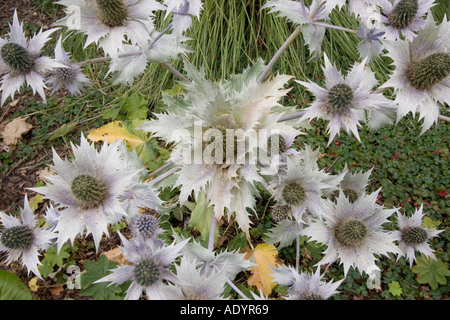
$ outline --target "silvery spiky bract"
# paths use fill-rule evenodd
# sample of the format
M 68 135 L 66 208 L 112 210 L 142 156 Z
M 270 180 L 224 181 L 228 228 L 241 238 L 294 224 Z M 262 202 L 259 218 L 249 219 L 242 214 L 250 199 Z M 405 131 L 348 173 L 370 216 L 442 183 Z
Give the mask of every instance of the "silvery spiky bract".
M 383 31 L 385 31 L 384 38 L 388 40 L 399 40 L 401 35 L 405 37 L 409 40 L 413 40 L 416 35 L 416 32 L 425 26 L 425 21 L 423 18 L 433 5 L 434 0 L 395 0 L 394 2 L 387 0 L 379 0 L 379 4 L 381 8 L 381 12 L 379 22 L 384 26 Z
M 313 22 L 322 22 L 328 19 L 328 16 L 333 8 L 330 6 L 325 5 L 327 1 L 319 0 L 313 0 L 308 8 L 303 1 L 279 0 L 270 0 L 261 8 L 271 8 L 270 12 L 278 12 L 278 16 L 285 17 L 300 28 L 304 39 L 309 48 L 310 52 L 318 55 L 322 52 L 321 47 L 326 28 L 322 26 L 314 25 Z
M 29 39 L 26 38 L 23 29 L 23 24 L 19 23 L 17 12 L 15 10 L 12 25 L 10 25 L 9 40 L 0 38 L 0 75 L 3 75 L 0 90 L 2 92 L 1 105 L 3 105 L 8 97 L 14 98 L 15 92 L 19 90 L 25 82 L 31 87 L 34 93 L 38 93 L 45 102 L 46 100 L 44 89 L 46 88 L 43 78 L 44 73 L 58 67 L 65 67 L 49 57 L 41 56 L 41 50 L 51 35 L 57 29 L 51 29 L 43 32 L 42 30 Z
M 191 242 L 186 243 L 182 250 L 183 255 L 189 257 L 197 262 L 197 267 L 203 271 L 204 273 L 206 265 L 209 265 L 210 269 L 223 274 L 227 279 L 234 280 L 237 274 L 254 266 L 254 263 L 245 258 L 245 254 L 237 251 L 230 251 L 226 250 L 221 252 L 214 252 L 205 247 L 201 244 L 194 240 Z M 175 242 L 181 243 L 186 240 L 184 237 L 180 236 L 174 232 L 173 235 Z
M 192 51 L 187 45 L 182 43 L 188 39 L 183 36 L 177 36 L 173 34 L 165 34 L 160 36 L 160 33 L 155 31 L 151 33 L 152 37 L 145 45 L 137 45 L 125 44 L 123 45 L 122 54 L 112 59 L 109 68 L 108 73 L 114 73 L 113 79 L 113 83 L 130 84 L 134 81 L 134 79 L 143 73 L 149 63 L 163 63 L 168 62 L 172 59 L 177 59 L 179 55 L 183 55 Z
M 395 69 L 389 80 L 379 88 L 393 87 L 396 95 L 395 101 L 398 105 L 397 122 L 411 111 L 414 116 L 417 111 L 420 115 L 419 120 L 423 118 L 421 135 L 433 125 L 437 123 L 440 112 L 440 104 L 450 103 L 450 55 L 449 51 L 450 41 L 450 22 L 444 18 L 443 22 L 437 26 L 431 13 L 429 13 L 424 27 L 412 41 L 404 40 L 391 41 L 385 40 L 384 44 L 388 52 L 388 56 L 392 58 Z
M 201 190 L 206 193 L 207 198 L 214 207 L 215 217 L 219 219 L 226 214 L 229 218 L 234 214 L 239 227 L 248 234 L 250 223 L 248 208 L 254 211 L 255 205 L 256 183 L 262 181 L 257 168 L 258 150 L 257 145 L 250 144 L 247 132 L 256 134 L 266 128 L 275 130 L 282 113 L 273 111 L 273 107 L 279 106 L 279 100 L 288 92 L 283 87 L 291 76 L 279 75 L 260 84 L 256 81 L 264 69 L 263 61 L 259 60 L 253 66 L 244 70 L 242 74 L 234 75 L 228 80 L 217 83 L 207 80 L 204 73 L 185 60 L 185 69 L 190 82 L 183 82 L 186 91 L 179 97 L 175 98 L 166 95 L 162 98 L 167 105 L 167 113 L 156 115 L 158 119 L 149 121 L 141 128 L 152 133 L 167 143 L 173 142 L 177 145 L 171 155 L 172 159 L 182 157 L 182 161 L 175 186 L 181 186 L 179 200 L 182 205 L 193 191 L 195 198 Z
M 380 190 L 369 194 L 364 194 L 359 196 L 357 200 L 352 203 L 348 200 L 342 192 L 335 202 L 327 201 L 327 207 L 329 210 L 329 215 L 311 222 L 310 225 L 303 230 L 302 234 L 311 237 L 311 240 L 324 244 L 327 248 L 324 253 L 325 255 L 319 263 L 320 265 L 333 263 L 339 259 L 344 268 L 344 274 L 347 275 L 349 268 L 353 267 L 361 273 L 364 272 L 369 273 L 375 265 L 376 256 L 387 255 L 390 253 L 398 254 L 401 252 L 394 243 L 395 240 L 391 233 L 383 229 L 383 224 L 387 222 L 389 218 L 397 209 L 385 209 L 376 203 L 377 197 Z
M 225 300 L 222 296 L 226 283 L 227 279 L 224 272 L 213 270 L 208 274 L 205 274 L 205 272 L 197 267 L 197 261 L 186 256 L 183 256 L 179 264 L 175 266 L 176 270 L 176 275 L 180 284 L 174 285 L 170 285 L 165 292 L 165 296 L 170 300 Z
M 378 122 L 392 123 L 388 117 L 371 117 L 366 113 L 381 113 L 386 109 L 390 108 L 393 102 L 384 97 L 382 93 L 374 93 L 373 90 L 377 83 L 374 72 L 365 67 L 365 59 L 361 64 L 356 63 L 347 75 L 344 77 L 336 67 L 331 64 L 326 54 L 324 54 L 325 65 L 323 69 L 325 77 L 325 89 L 312 81 L 307 82 L 301 81 L 296 81 L 305 87 L 317 97 L 310 107 L 306 108 L 302 119 L 306 119 L 323 118 L 329 120 L 327 127 L 328 132 L 330 136 L 328 145 L 332 142 L 335 136 L 340 133 L 342 127 L 347 133 L 352 132 L 359 142 L 360 140 L 358 129 L 360 122 L 366 122 L 369 127 L 377 127 L 383 125 Z
M 110 144 L 104 143 L 99 151 L 82 135 L 79 147 L 72 144 L 73 160 L 62 160 L 53 149 L 53 159 L 54 165 L 50 167 L 57 174 L 48 177 L 49 182 L 43 187 L 31 188 L 31 190 L 43 194 L 44 198 L 52 200 L 61 212 L 54 230 L 58 232 L 58 251 L 67 240 L 72 241 L 79 235 L 85 233 L 92 234 L 97 250 L 103 234 L 108 235 L 108 226 L 117 222 L 122 218 L 127 215 L 120 197 L 127 196 L 128 187 L 132 185 L 139 170 L 130 170 L 121 165 L 122 154 L 118 148 L 120 141 Z
M 295 241 L 296 241 L 298 237 L 303 229 L 304 223 L 293 219 L 286 219 L 279 222 L 273 227 L 268 230 L 265 241 L 268 245 L 269 244 L 277 245 L 277 248 L 280 249 L 291 245 Z
M 189 29 L 192 23 L 192 16 L 199 18 L 203 5 L 202 0 L 164 0 L 164 4 L 167 6 L 166 18 L 171 12 L 173 15 L 171 22 L 173 26 L 173 32 L 176 36 L 180 36 L 188 29 Z
M 428 242 L 431 238 L 435 237 L 444 230 L 439 230 L 424 228 L 422 224 L 424 216 L 423 209 L 423 205 L 418 209 L 416 209 L 414 214 L 409 217 L 405 215 L 398 213 L 398 230 L 392 232 L 393 237 L 399 242 L 398 246 L 403 253 L 397 257 L 406 256 L 406 258 L 409 262 L 411 267 L 416 258 L 415 253 L 416 250 L 425 255 L 434 259 L 436 258 Z
M 62 41 L 60 36 L 55 47 L 55 61 L 59 62 L 65 66 L 64 68 L 56 68 L 51 71 L 47 73 L 45 82 L 53 88 L 52 93 L 53 93 L 63 88 L 67 88 L 70 93 L 74 95 L 79 95 L 83 89 L 85 87 L 90 84 L 90 80 L 84 75 L 80 67 L 76 64 L 70 61 L 70 56 L 64 49 L 62 45 Z
M 42 265 L 38 258 L 40 254 L 38 251 L 47 249 L 51 244 L 52 239 L 56 238 L 57 235 L 50 230 L 41 229 L 37 228 L 37 221 L 29 205 L 28 198 L 25 194 L 24 201 L 24 207 L 20 211 L 20 218 L 8 215 L 0 211 L 0 220 L 3 227 L 0 231 L 0 251 L 5 251 L 8 255 L 6 262 L 7 265 L 14 261 L 20 261 L 28 269 L 28 273 L 31 272 L 41 279 L 42 278 L 38 269 L 38 265 Z
M 314 153 L 308 145 L 300 151 L 301 157 L 288 157 L 285 171 L 280 172 L 280 174 L 269 183 L 270 188 L 274 191 L 273 196 L 277 203 L 290 205 L 293 217 L 299 222 L 305 221 L 304 214 L 308 212 L 314 216 L 319 217 L 326 213 L 322 197 L 326 196 L 337 190 L 339 182 L 343 179 L 343 174 L 334 176 L 318 169 L 317 161 L 319 153 L 317 149 Z
M 152 300 L 162 300 L 167 298 L 165 293 L 168 288 L 164 281 L 168 281 L 174 284 L 180 283 L 178 279 L 169 268 L 173 263 L 181 254 L 181 250 L 188 240 L 167 246 L 157 246 L 152 242 L 146 242 L 139 238 L 135 238 L 128 240 L 119 233 L 123 246 L 123 253 L 125 257 L 130 264 L 120 266 L 112 270 L 112 273 L 96 281 L 95 283 L 108 282 L 112 283 L 109 285 L 120 284 L 128 281 L 132 281 L 127 291 L 125 300 L 138 300 L 144 292 L 147 299 Z
M 339 185 L 340 188 L 349 200 L 353 202 L 361 195 L 365 193 L 366 189 L 369 184 L 370 175 L 371 175 L 373 168 L 365 172 L 360 171 L 358 172 L 351 172 L 348 168 L 346 163 L 343 171 L 345 174 Z
M 361 40 L 358 44 L 358 51 L 362 59 L 367 59 L 367 63 L 371 62 L 380 56 L 384 48 L 382 42 L 380 41 L 385 32 L 373 26 L 373 24 L 369 21 L 365 21 L 361 20 L 359 23 L 358 32 L 358 36 Z
M 337 289 L 344 279 L 333 282 L 326 282 L 322 280 L 324 278 L 320 274 L 320 267 L 317 267 L 316 271 L 312 275 L 303 272 L 299 273 L 292 267 L 281 266 L 277 268 L 272 268 L 273 273 L 271 275 L 279 285 L 289 286 L 288 295 L 284 298 L 287 300 L 326 300 L 338 292 Z
M 57 25 L 64 26 L 71 30 L 76 30 L 87 35 L 85 47 L 92 43 L 96 43 L 103 49 L 105 53 L 113 57 L 117 57 L 119 52 L 123 51 L 123 45 L 125 41 L 130 41 L 134 44 L 138 44 L 143 48 L 150 39 L 150 34 L 154 29 L 154 24 L 153 19 L 156 11 L 166 9 L 163 5 L 154 0 L 60 0 L 56 3 L 65 6 L 67 16 L 56 22 Z

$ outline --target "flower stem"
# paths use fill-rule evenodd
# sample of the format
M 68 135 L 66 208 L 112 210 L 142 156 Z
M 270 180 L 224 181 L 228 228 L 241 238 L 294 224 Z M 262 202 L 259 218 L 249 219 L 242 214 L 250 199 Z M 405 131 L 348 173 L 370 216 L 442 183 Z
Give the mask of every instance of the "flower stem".
M 298 233 L 296 236 L 296 270 L 299 271 L 300 254 L 300 236 Z
M 215 231 L 217 224 L 217 219 L 216 219 L 214 211 L 212 213 L 212 218 L 209 232 L 208 243 L 208 250 L 213 251 L 214 247 L 214 243 Z M 209 262 L 206 262 L 204 271 L 205 275 L 209 275 L 211 266 Z
M 355 34 L 359 33 L 355 30 L 343 27 L 329 24 L 320 22 L 312 22 L 313 25 L 328 28 L 339 30 Z
M 281 122 L 285 121 L 290 120 L 301 117 L 304 115 L 306 111 L 300 111 L 290 114 L 281 116 L 278 122 Z
M 241 296 L 242 299 L 246 300 L 250 300 L 240 289 L 235 286 L 233 282 L 228 279 L 226 281 L 229 286 L 234 290 L 235 290 L 236 294 L 237 292 L 239 296 Z
M 152 185 L 154 185 L 168 177 L 176 172 L 181 169 L 179 166 L 177 166 L 173 168 L 162 174 L 154 179 L 152 179 L 149 183 Z
M 275 64 L 279 58 L 287 48 L 294 40 L 300 33 L 300 29 L 296 28 L 293 32 L 278 50 L 272 58 L 260 76 L 257 81 L 257 83 L 262 83 L 270 72 Z
M 161 63 L 161 65 L 162 65 L 172 72 L 173 74 L 183 81 L 187 82 L 190 80 L 187 78 L 180 72 L 170 64 L 168 63 Z

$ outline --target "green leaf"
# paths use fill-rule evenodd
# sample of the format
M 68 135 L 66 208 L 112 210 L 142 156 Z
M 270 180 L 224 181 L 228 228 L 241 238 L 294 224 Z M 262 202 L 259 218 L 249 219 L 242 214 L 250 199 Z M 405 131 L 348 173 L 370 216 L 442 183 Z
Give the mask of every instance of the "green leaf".
M 53 132 L 52 136 L 48 139 L 53 140 L 54 140 L 58 138 L 66 136 L 69 133 L 76 129 L 77 124 L 75 123 L 66 123 L 61 126 L 54 131 Z
M 394 296 L 401 296 L 402 294 L 402 289 L 400 285 L 397 281 L 391 281 L 393 282 L 389 283 L 389 292 Z
M 424 217 L 422 224 L 422 227 L 429 229 L 433 229 L 440 225 L 440 221 L 431 219 L 430 217 Z
M 54 266 L 62 267 L 64 263 L 64 259 L 71 257 L 68 251 L 70 247 L 70 244 L 65 244 L 60 251 L 58 255 L 57 250 L 56 246 L 50 248 L 45 252 L 44 257 L 42 261 L 42 265 L 38 266 L 40 272 L 43 277 L 46 277 L 54 271 Z
M 79 293 L 84 296 L 92 296 L 96 300 L 121 300 L 125 297 L 125 293 L 130 283 L 125 283 L 121 285 L 112 285 L 108 282 L 102 283 L 93 283 L 111 273 L 110 270 L 114 269 L 118 266 L 118 262 L 110 262 L 105 255 L 101 255 L 96 263 L 89 260 L 85 260 L 84 265 L 85 272 L 81 274 L 81 281 L 80 281 L 82 289 Z
M 417 260 L 416 265 L 412 269 L 413 272 L 417 274 L 417 281 L 422 284 L 429 284 L 434 291 L 438 287 L 438 283 L 443 285 L 447 283 L 446 276 L 450 276 L 450 272 L 449 267 L 447 262 L 443 262 L 442 260 L 429 258 L 422 254 Z
M 30 300 L 32 299 L 30 290 L 28 288 L 20 279 L 19 277 L 14 274 L 4 270 L 0 270 L 0 300 Z
M 212 220 L 213 216 L 213 207 L 209 203 L 204 192 L 200 192 L 197 198 L 196 204 L 194 209 L 192 210 L 190 222 L 190 226 L 197 230 L 201 233 L 201 238 L 204 242 L 209 238 L 209 234 Z M 215 241 L 218 236 L 218 228 L 216 225 L 215 234 Z

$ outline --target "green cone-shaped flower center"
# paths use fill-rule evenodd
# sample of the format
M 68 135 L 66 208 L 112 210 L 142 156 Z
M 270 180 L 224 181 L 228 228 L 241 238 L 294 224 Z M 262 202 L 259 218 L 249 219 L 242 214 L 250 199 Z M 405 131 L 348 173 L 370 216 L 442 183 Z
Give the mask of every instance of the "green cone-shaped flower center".
M 124 0 L 96 0 L 97 7 L 97 11 L 99 16 L 100 21 L 104 24 L 110 27 L 118 27 L 124 25 L 127 17 L 127 7 L 123 1 Z
M 301 203 L 305 198 L 305 192 L 301 185 L 296 183 L 290 183 L 285 186 L 282 192 L 282 196 L 285 202 L 290 205 L 297 205 Z
M 156 218 L 150 215 L 144 214 L 140 214 L 136 219 L 134 223 L 134 225 L 139 234 L 144 238 L 150 238 L 154 236 L 159 226 L 158 221 Z
M 302 300 L 326 300 L 323 297 L 317 294 L 313 293 L 307 293 L 303 295 L 302 296 Z
M 76 79 L 76 74 L 75 70 L 69 67 L 70 68 L 56 68 L 54 71 L 54 75 L 56 79 L 57 82 L 64 84 L 69 84 L 73 83 Z
M 289 207 L 288 205 L 284 205 L 278 204 L 274 206 L 272 210 L 272 218 L 274 222 L 279 222 L 288 218 L 289 212 Z
M 358 247 L 362 244 L 367 235 L 368 231 L 366 225 L 362 221 L 355 219 L 351 219 L 344 221 L 340 222 L 335 228 L 335 236 L 338 242 L 345 247 L 349 247 L 353 248 Z
M 329 90 L 328 95 L 328 99 L 330 107 L 330 113 L 340 113 L 346 110 L 351 104 L 354 96 L 352 88 L 346 84 L 341 83 L 334 86 Z
M 287 149 L 287 145 L 285 140 L 282 136 L 278 134 L 274 134 L 269 137 L 267 143 L 268 152 L 271 153 L 272 147 L 272 143 L 273 145 L 273 146 L 278 153 L 282 153 L 286 151 Z M 276 139 L 278 139 L 278 146 L 276 146 Z
M 408 27 L 418 13 L 419 5 L 417 0 L 401 0 L 394 8 L 388 18 L 391 24 L 394 28 L 401 29 Z
M 425 90 L 429 89 L 434 85 L 445 79 L 450 73 L 450 54 L 446 53 L 434 53 L 420 60 L 413 62 L 411 62 L 406 72 L 406 75 L 412 86 L 420 90 Z
M 28 249 L 31 245 L 33 241 L 33 236 L 32 232 L 28 227 L 24 226 L 16 226 L 14 227 L 8 228 L 3 231 L 1 237 L 1 241 L 3 245 L 7 248 L 12 249 L 22 249 L 20 250 Z
M 20 73 L 27 73 L 32 70 L 33 63 L 32 59 L 26 49 L 20 45 L 15 43 L 7 43 L 2 47 L 1 52 L 1 57 L 4 62 L 10 67 L 16 71 Z
M 416 244 L 420 244 L 426 242 L 428 238 L 428 234 L 427 233 L 423 228 L 419 227 L 408 227 L 402 230 L 402 238 L 405 243 L 413 245 Z
M 105 183 L 89 175 L 80 175 L 73 179 L 71 186 L 71 190 L 74 196 L 79 200 L 79 204 L 81 208 L 87 209 L 99 207 L 104 201 L 108 195 L 108 189 Z
M 140 285 L 144 287 L 148 287 L 154 284 L 159 280 L 160 272 L 158 265 L 151 259 L 144 259 L 135 266 L 134 271 L 134 277 L 136 282 Z

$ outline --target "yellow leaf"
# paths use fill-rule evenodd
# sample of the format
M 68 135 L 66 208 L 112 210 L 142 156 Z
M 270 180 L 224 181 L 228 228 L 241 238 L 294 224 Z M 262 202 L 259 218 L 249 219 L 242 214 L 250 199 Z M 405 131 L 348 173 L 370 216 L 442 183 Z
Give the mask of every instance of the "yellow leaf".
M 39 288 L 38 284 L 37 286 L 38 277 L 34 277 L 29 281 L 28 286 L 31 291 L 36 292 Z
M 95 142 L 102 141 L 107 141 L 107 143 L 112 143 L 117 140 L 122 139 L 126 141 L 129 148 L 133 149 L 140 145 L 144 143 L 145 141 L 133 134 L 129 132 L 129 130 L 125 127 L 121 121 L 115 121 L 104 125 L 104 126 L 94 130 L 88 135 L 88 139 Z
M 270 267 L 276 267 L 276 259 L 278 252 L 275 246 L 263 243 L 256 246 L 253 252 L 251 252 L 251 258 L 256 265 L 249 269 L 252 274 L 248 280 L 248 284 L 254 286 L 266 296 L 270 295 L 273 289 L 277 284 L 272 276 L 268 275 L 273 273 Z
M 29 199 L 28 203 L 29 202 L 30 209 L 34 212 L 38 207 L 41 202 L 42 204 L 44 196 L 40 194 L 39 194 Z

